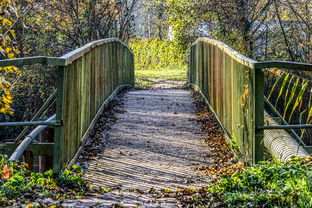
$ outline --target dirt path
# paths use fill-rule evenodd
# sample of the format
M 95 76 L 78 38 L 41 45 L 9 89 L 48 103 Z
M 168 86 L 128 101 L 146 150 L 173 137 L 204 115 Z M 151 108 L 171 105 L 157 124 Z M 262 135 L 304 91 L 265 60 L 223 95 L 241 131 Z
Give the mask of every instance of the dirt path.
M 163 189 L 172 190 L 189 187 L 198 188 L 207 186 L 208 177 L 199 172 L 195 172 L 194 167 L 210 164 L 209 148 L 205 142 L 200 126 L 196 120 L 195 107 L 190 90 L 182 89 L 152 89 L 129 91 L 119 98 L 117 102 L 124 103 L 114 107 L 116 120 L 109 130 L 103 129 L 99 136 L 105 144 L 105 149 L 97 158 L 86 163 L 86 178 L 94 186 L 113 188 L 110 192 L 103 194 L 96 194 L 88 196 L 84 199 L 67 201 L 63 206 L 72 207 L 138 207 L 180 207 L 179 203 L 174 199 L 158 199 L 154 196 Z

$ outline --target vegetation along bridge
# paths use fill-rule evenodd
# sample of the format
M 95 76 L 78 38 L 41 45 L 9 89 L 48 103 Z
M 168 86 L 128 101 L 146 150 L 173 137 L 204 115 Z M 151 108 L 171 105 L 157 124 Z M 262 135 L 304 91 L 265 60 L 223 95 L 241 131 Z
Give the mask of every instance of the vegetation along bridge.
M 31 121 L 23 122 L 6 122 L 0 123 L 0 128 L 11 126 L 25 126 L 24 130 L 14 142 L 2 144 L 12 160 L 19 160 L 23 154 L 26 161 L 31 164 L 34 156 L 41 156 L 41 168 L 46 169 L 52 166 L 55 171 L 59 171 L 73 164 L 79 155 L 94 125 L 104 108 L 120 89 L 134 85 L 134 58 L 129 48 L 123 43 L 116 39 L 106 39 L 89 43 L 85 46 L 60 57 L 33 57 L 0 61 L 0 67 L 10 66 L 41 65 L 54 67 L 57 74 L 57 89 L 36 114 Z M 271 74 L 281 74 L 283 70 L 312 71 L 312 64 L 307 64 L 275 61 L 269 62 L 257 62 L 241 55 L 219 41 L 206 38 L 199 38 L 191 47 L 189 67 L 189 84 L 199 91 L 205 99 L 211 110 L 215 114 L 225 133 L 232 143 L 238 147 L 244 161 L 253 164 L 263 159 L 264 145 L 271 152 L 273 156 L 282 160 L 287 160 L 292 155 L 307 155 L 312 150 L 311 146 L 305 144 L 298 135 L 297 129 L 304 131 L 312 126 L 308 124 L 289 125 L 282 113 L 277 110 L 270 100 L 275 92 L 267 96 L 263 95 L 267 77 L 275 77 Z M 266 104 L 271 114 L 275 114 L 273 119 L 265 110 Z M 271 89 L 277 89 L 276 81 Z M 288 105 L 296 106 L 296 100 Z M 34 140 L 39 136 L 40 142 Z M 289 81 L 285 78 L 283 83 Z M 34 130 L 30 131 L 35 126 Z

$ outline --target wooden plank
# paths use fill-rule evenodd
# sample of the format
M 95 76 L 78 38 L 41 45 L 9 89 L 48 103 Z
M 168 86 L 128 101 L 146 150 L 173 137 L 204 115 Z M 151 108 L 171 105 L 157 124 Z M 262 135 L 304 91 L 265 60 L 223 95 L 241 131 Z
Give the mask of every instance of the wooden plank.
M 51 155 L 40 155 L 39 158 L 39 172 L 43 173 L 44 172 L 53 168 L 53 156 Z M 46 130 L 40 133 L 39 138 L 39 142 L 44 143 L 53 143 L 54 141 L 54 129 L 52 128 L 47 128 Z M 53 154 L 53 146 L 49 151 Z M 48 153 L 43 153 L 46 154 Z
M 32 152 L 33 155 L 36 156 L 42 156 L 44 155 L 49 156 L 53 156 L 54 154 L 54 150 L 53 152 L 54 147 L 54 143 L 33 143 L 29 145 L 26 150 Z M 6 154 L 11 155 L 15 150 L 19 144 L 13 143 L 6 143 Z
M 226 91 L 225 96 L 225 127 L 230 134 L 232 133 L 232 93 L 233 89 L 232 84 L 232 70 L 233 72 L 232 60 L 226 53 L 225 55 L 225 93 Z
M 227 82 L 225 79 L 225 73 L 224 60 L 225 60 L 224 56 L 224 52 L 220 50 L 218 50 L 219 56 L 219 66 L 220 70 L 219 79 L 219 91 L 220 95 L 219 98 L 219 102 L 220 106 L 219 107 L 220 115 L 220 119 L 223 124 L 225 121 L 224 111 L 225 109 L 225 99 L 226 101 L 225 92 L 225 83 Z
M 111 57 L 113 61 L 112 69 L 113 79 L 112 87 L 112 91 L 117 87 L 118 83 L 118 70 L 117 53 L 117 45 L 116 43 L 112 43 L 113 48 L 112 57 Z
M 131 52 L 130 55 L 131 58 L 129 59 L 131 60 L 130 64 L 131 70 L 130 69 L 131 73 L 131 83 L 130 84 L 134 86 L 135 82 L 135 78 L 134 73 L 135 69 L 134 66 L 135 68 L 134 60 L 134 56 Z
M 83 133 L 82 122 L 82 117 L 83 113 L 82 108 L 83 110 L 82 99 L 82 85 L 83 81 L 82 77 L 83 71 L 83 62 L 82 58 L 81 58 L 76 61 L 76 70 L 77 78 L 76 82 L 77 90 L 77 122 L 78 120 L 77 128 L 77 144 L 80 145 L 78 141 L 79 141 L 78 138 L 80 138 L 81 137 Z
M 92 69 L 91 71 L 92 65 L 92 57 L 91 53 L 87 53 L 86 55 L 85 53 L 86 58 L 85 75 L 85 86 L 86 90 L 84 95 L 82 96 L 86 96 L 86 118 L 85 122 L 86 128 L 87 129 L 92 119 L 91 114 L 91 107 L 92 103 L 91 98 L 91 83 Z
M 254 129 L 252 130 L 255 131 L 255 147 L 254 145 L 255 152 L 255 156 L 254 162 L 256 163 L 263 160 L 264 145 L 263 144 L 264 132 L 260 130 L 255 130 L 256 126 L 264 125 L 264 75 L 262 71 L 263 70 L 256 70 L 255 73 L 255 88 L 254 90 L 255 98 L 252 104 L 253 106 L 254 104 L 254 111 L 252 114 L 255 121 L 255 123 L 250 127 Z
M 72 157 L 74 156 L 80 145 L 79 132 L 80 124 L 81 120 L 79 118 L 80 115 L 78 103 L 80 99 L 79 94 L 80 96 L 79 81 L 79 73 L 80 69 L 79 60 L 78 58 L 73 64 L 72 74 L 73 74 L 72 78 L 72 82 L 73 90 L 71 99 L 72 103 L 71 104 L 73 109 L 71 112 L 71 123 L 70 121 L 71 128 L 70 126 L 71 132 L 71 136 L 70 138 L 68 150 L 70 151 L 70 155 L 67 159 L 66 163 L 71 160 Z
M 21 66 L 39 64 L 45 65 L 64 66 L 65 64 L 65 60 L 64 58 L 52 57 L 40 56 L 37 56 L 33 57 L 29 57 L 12 59 L 8 59 L 0 60 L 0 67 L 15 66 Z M 46 68 L 41 68 L 44 69 L 48 69 Z
M 232 109 L 232 136 L 236 138 L 237 138 L 241 152 L 242 151 L 246 150 L 243 142 L 243 138 L 241 137 L 240 128 L 240 104 L 239 100 L 240 96 L 240 83 L 241 85 L 240 80 L 238 75 L 239 75 L 241 70 L 240 65 L 237 61 L 232 59 L 233 60 L 232 83 Z
M 90 90 L 90 106 L 91 106 L 90 110 L 91 116 L 90 114 L 91 121 L 94 116 L 95 116 L 96 110 L 96 98 L 95 91 L 96 77 L 95 79 L 96 73 L 96 64 L 95 66 L 96 60 L 95 61 L 96 56 L 95 49 L 91 51 L 90 50 L 91 58 L 91 72 L 90 77 L 91 75 Z
M 72 104 L 71 99 L 73 96 L 73 88 L 76 86 L 72 86 L 73 66 L 73 64 L 66 66 L 65 70 L 64 79 L 64 85 L 65 91 L 64 95 L 63 114 L 63 120 L 64 124 L 63 133 L 63 149 L 61 150 L 63 153 L 63 157 L 62 159 L 63 163 L 63 167 L 70 156 L 69 146 L 72 145 L 69 143 L 72 138 L 71 137 L 71 130 L 70 126 L 71 118 L 71 113 L 73 109 L 73 105 L 70 104 Z
M 106 47 L 102 46 L 99 48 L 99 52 L 100 70 L 100 100 L 101 105 L 105 100 L 105 85 L 104 87 L 105 79 L 105 75 L 104 62 L 105 60 L 104 55 L 105 53 L 104 48 Z
M 203 64 L 202 68 L 203 66 L 202 79 L 202 91 L 206 98 L 207 98 L 208 94 L 208 79 L 207 81 L 208 75 L 208 66 L 207 62 L 208 56 L 207 47 L 208 49 L 208 44 L 203 44 Z
M 55 144 L 53 150 L 53 156 L 54 154 L 53 163 L 53 169 L 56 173 L 57 172 L 61 171 L 63 162 L 63 141 L 64 135 L 63 133 L 64 127 L 62 126 L 55 128 L 55 135 L 54 142 Z M 63 114 L 64 96 L 65 92 L 64 83 L 64 73 L 65 67 L 59 66 L 57 72 L 57 93 L 56 98 L 57 96 L 56 103 L 56 120 L 63 120 Z
M 94 62 L 95 68 L 94 80 L 95 84 L 94 83 L 95 91 L 95 114 L 96 114 L 101 106 L 101 76 L 100 53 L 100 48 L 96 48 L 98 49 L 95 49 L 94 54 L 95 58 Z
M 109 85 L 108 87 L 109 79 L 109 73 L 108 71 L 110 63 L 109 57 L 108 52 L 109 54 L 109 45 L 105 45 L 103 48 L 103 60 L 104 64 L 103 62 L 104 78 L 104 85 L 103 83 L 104 89 L 104 100 L 108 97 L 109 91 Z
M 80 134 L 81 136 L 84 135 L 88 125 L 87 121 L 89 116 L 88 114 L 88 110 L 89 106 L 88 107 L 89 94 L 87 86 L 87 80 L 89 76 L 88 73 L 87 66 L 88 68 L 87 61 L 87 56 L 84 56 L 80 59 L 82 60 L 80 82 L 80 100 L 81 110 L 80 120 L 81 118 L 80 125 Z
M 195 83 L 198 87 L 199 85 L 199 58 L 200 54 L 199 45 L 197 45 L 199 44 L 195 45 L 196 49 L 196 55 L 195 60 L 196 60 L 195 75 Z

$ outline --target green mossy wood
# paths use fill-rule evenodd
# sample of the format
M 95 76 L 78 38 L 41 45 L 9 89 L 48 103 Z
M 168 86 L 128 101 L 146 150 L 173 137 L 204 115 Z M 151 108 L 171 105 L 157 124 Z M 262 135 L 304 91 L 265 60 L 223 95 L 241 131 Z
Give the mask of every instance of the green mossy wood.
M 122 87 L 129 86 L 134 84 L 134 58 L 132 53 L 128 47 L 118 39 L 105 39 L 92 42 L 84 46 L 61 57 L 34 57 L 11 60 L 4 60 L 0 61 L 0 66 L 17 66 L 39 64 L 57 66 L 58 80 L 57 79 L 56 110 L 56 121 L 61 121 L 61 125 L 56 125 L 54 143 L 46 143 L 47 149 L 44 143 L 29 146 L 26 150 L 31 150 L 42 155 L 47 155 L 41 150 L 49 149 L 48 154 L 51 155 L 51 147 L 53 150 L 53 169 L 58 172 L 65 167 L 72 164 L 78 156 L 87 137 L 90 129 L 92 129 L 96 120 L 101 113 L 104 107 Z M 18 122 L 13 125 L 28 125 L 51 124 L 41 121 L 39 122 Z M 7 147 L 7 152 L 12 152 L 16 144 L 9 143 Z M 13 126 L 9 123 L 3 124 Z

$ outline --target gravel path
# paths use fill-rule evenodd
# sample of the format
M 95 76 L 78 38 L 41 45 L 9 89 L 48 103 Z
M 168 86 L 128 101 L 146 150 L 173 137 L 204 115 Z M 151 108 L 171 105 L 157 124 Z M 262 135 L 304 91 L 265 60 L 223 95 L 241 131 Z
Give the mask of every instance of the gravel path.
M 194 166 L 200 166 L 209 164 L 212 160 L 209 156 L 209 148 L 203 139 L 204 135 L 201 131 L 200 124 L 196 121 L 195 106 L 190 90 L 182 89 L 153 89 L 149 90 L 136 90 L 125 93 L 121 99 L 124 104 L 115 108 L 119 108 L 116 115 L 117 119 L 109 131 L 106 130 L 100 133 L 105 136 L 106 145 L 104 151 L 98 159 L 89 161 L 86 171 L 87 180 L 89 180 L 93 186 L 112 187 L 114 190 L 108 193 L 91 195 L 83 199 L 67 201 L 63 206 L 72 207 L 112 207 L 116 206 L 129 207 L 180 207 L 179 203 L 174 199 L 168 199 L 164 198 L 158 199 L 154 198 L 155 194 L 162 189 L 167 189 L 176 190 L 180 188 L 194 187 L 198 188 L 206 186 L 209 178 L 201 173 L 195 173 Z

